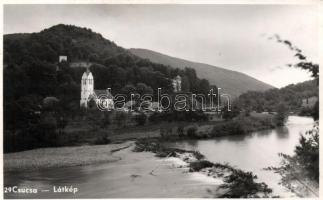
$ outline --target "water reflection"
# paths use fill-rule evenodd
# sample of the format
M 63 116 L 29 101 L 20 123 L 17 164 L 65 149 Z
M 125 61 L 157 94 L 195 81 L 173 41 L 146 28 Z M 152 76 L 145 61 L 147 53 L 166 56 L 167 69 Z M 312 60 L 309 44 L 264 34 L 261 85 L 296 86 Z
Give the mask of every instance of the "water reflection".
M 263 131 L 256 132 L 255 131 L 254 136 L 259 137 L 270 137 L 271 133 L 272 135 L 273 130 L 261 130 Z
M 289 137 L 289 129 L 286 127 L 278 127 L 280 128 L 276 128 L 275 131 L 276 134 L 278 138 L 282 139 L 286 138 L 284 139 L 288 139 Z

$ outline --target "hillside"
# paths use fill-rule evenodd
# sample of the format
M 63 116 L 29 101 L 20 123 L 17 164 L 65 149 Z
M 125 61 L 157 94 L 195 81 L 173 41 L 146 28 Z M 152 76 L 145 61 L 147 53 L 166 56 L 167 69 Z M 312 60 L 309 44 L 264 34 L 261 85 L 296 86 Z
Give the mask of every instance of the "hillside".
M 104 38 L 98 33 L 93 32 L 91 29 L 83 28 L 70 25 L 59 24 L 37 33 L 21 33 L 4 35 L 4 63 L 10 64 L 11 63 L 20 64 L 32 58 L 51 63 L 57 62 L 58 55 L 67 55 L 70 61 L 85 60 L 89 60 L 96 61 L 105 59 L 116 56 L 120 54 L 128 52 L 121 47 L 117 46 L 115 43 Z
M 21 33 L 4 35 L 4 78 L 4 92 L 5 102 L 14 106 L 15 101 L 22 100 L 20 101 L 30 100 L 30 96 L 38 102 L 39 99 L 51 96 L 57 97 L 62 102 L 66 100 L 66 105 L 72 103 L 75 108 L 79 105 L 81 76 L 86 69 L 79 64 L 84 63 L 92 63 L 90 69 L 95 79 L 95 89 L 102 90 L 108 88 L 112 88 L 112 94 L 123 94 L 128 95 L 135 92 L 142 94 L 152 94 L 157 97 L 158 88 L 162 88 L 163 92 L 171 94 L 173 93 L 172 79 L 178 75 L 183 76 L 182 87 L 183 92 L 190 92 L 206 94 L 211 87 L 208 81 L 198 78 L 194 69 L 188 68 L 184 70 L 157 63 L 138 57 L 126 49 L 119 46 L 112 41 L 102 37 L 102 35 L 89 29 L 70 25 L 59 24 L 35 33 Z M 67 62 L 58 63 L 58 59 L 61 54 L 67 56 Z
M 188 67 L 194 68 L 199 78 L 203 78 L 209 80 L 210 84 L 214 84 L 218 87 L 221 87 L 224 91 L 233 96 L 238 96 L 243 93 L 249 91 L 264 91 L 273 88 L 273 86 L 260 81 L 245 74 L 239 72 L 233 71 L 210 65 L 201 63 L 194 62 L 178 58 L 173 57 L 156 52 L 150 50 L 142 49 L 130 49 L 130 52 L 142 58 L 148 59 L 153 62 L 171 66 L 171 67 L 183 69 L 183 68 Z
M 259 112 L 268 111 L 278 111 L 278 105 L 283 104 L 290 111 L 299 112 L 302 107 L 313 107 L 318 99 L 319 89 L 316 80 L 306 81 L 301 83 L 288 85 L 288 86 L 278 89 L 271 89 L 264 92 L 248 92 L 243 94 L 239 97 L 239 101 L 240 107 L 249 110 L 255 110 Z M 304 101 L 306 102 L 307 99 L 309 105 L 304 106 Z

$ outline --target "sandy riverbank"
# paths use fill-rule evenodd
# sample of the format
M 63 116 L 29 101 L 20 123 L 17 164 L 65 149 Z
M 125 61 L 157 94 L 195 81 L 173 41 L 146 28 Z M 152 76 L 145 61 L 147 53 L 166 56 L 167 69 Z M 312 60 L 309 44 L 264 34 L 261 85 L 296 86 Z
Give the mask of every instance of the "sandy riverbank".
M 20 152 L 4 154 L 4 172 L 15 171 L 25 171 L 43 169 L 63 167 L 78 166 L 103 163 L 110 162 L 115 162 L 122 159 L 112 154 L 116 151 L 123 148 L 129 147 L 135 143 L 130 141 L 119 144 L 100 145 L 86 146 L 69 147 L 47 148 L 43 148 Z
M 18 194 L 5 194 L 7 198 L 191 198 L 214 197 L 218 196 L 222 193 L 216 189 L 223 183 L 221 179 L 217 179 L 210 177 L 198 172 L 190 172 L 186 162 L 179 158 L 172 157 L 164 158 L 157 158 L 154 153 L 148 152 L 133 152 L 134 145 L 133 141 L 121 144 L 91 146 L 92 150 L 86 149 L 89 152 L 87 157 L 77 159 L 73 158 L 73 162 L 67 160 L 71 158 L 72 153 L 66 152 L 81 150 L 73 147 L 60 150 L 52 148 L 48 149 L 38 149 L 39 162 L 32 161 L 33 164 L 16 165 L 24 155 L 31 156 L 36 150 L 12 154 L 8 154 L 6 168 L 10 166 L 20 170 L 15 172 L 6 170 L 4 181 L 5 186 L 12 185 L 18 185 L 21 187 L 29 187 L 33 185 L 39 189 L 50 189 L 55 185 L 68 184 L 78 188 L 79 192 L 75 194 L 41 193 L 28 195 Z M 44 164 L 46 158 L 54 160 L 58 158 L 56 165 L 52 164 L 50 165 Z M 105 155 L 95 159 L 90 159 L 90 155 L 96 155 L 96 153 Z M 52 158 L 44 153 L 57 151 Z M 39 170 L 31 170 L 32 166 L 37 166 Z M 93 165 L 85 165 L 90 163 L 91 161 Z M 37 157 L 31 158 L 37 160 Z M 32 171 L 25 171 L 27 169 Z
M 123 163 L 129 163 L 129 161 L 134 159 L 144 165 L 135 166 L 135 168 L 145 168 L 144 162 L 149 162 L 145 159 L 141 158 L 142 154 L 153 153 L 162 160 L 166 160 L 171 158 L 175 159 L 175 162 L 168 160 L 168 167 L 172 167 L 171 171 L 180 169 L 184 173 L 194 174 L 204 181 L 210 181 L 218 184 L 215 191 L 214 187 L 208 192 L 211 196 L 224 197 L 267 197 L 272 191 L 263 183 L 257 183 L 254 181 L 255 177 L 250 173 L 244 172 L 227 165 L 223 165 L 219 163 L 212 163 L 206 160 L 203 155 L 198 152 L 179 149 L 165 148 L 159 143 L 153 140 L 146 140 L 144 141 L 138 141 L 135 143 L 131 141 L 119 144 L 89 146 L 54 148 L 46 148 L 14 153 L 6 154 L 4 161 L 4 169 L 8 176 L 12 176 L 12 172 L 16 173 L 25 173 L 29 171 L 39 171 L 48 169 L 50 170 L 61 169 L 65 167 L 72 167 L 88 165 L 92 164 L 94 168 L 101 163 L 105 163 L 121 167 Z M 153 168 L 150 165 L 147 170 L 150 176 L 157 176 L 156 172 L 160 166 L 158 165 Z M 130 174 L 129 178 L 136 179 L 143 175 L 134 174 Z M 240 187 L 241 183 L 243 186 L 242 190 L 247 192 L 236 191 L 235 187 Z M 126 173 L 133 170 L 127 167 L 127 171 L 118 174 L 122 177 Z M 170 178 L 163 183 L 168 185 L 168 182 L 177 181 Z M 159 177 L 163 177 L 163 174 L 167 174 L 165 168 Z M 242 182 L 236 181 L 235 178 L 242 179 Z

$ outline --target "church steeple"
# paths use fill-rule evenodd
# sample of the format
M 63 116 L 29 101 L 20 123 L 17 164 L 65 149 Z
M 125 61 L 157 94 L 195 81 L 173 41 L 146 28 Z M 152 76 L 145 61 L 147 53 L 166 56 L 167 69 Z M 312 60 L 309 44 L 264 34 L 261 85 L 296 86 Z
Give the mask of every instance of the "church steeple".
M 86 67 L 86 71 L 83 73 L 81 83 L 81 96 L 80 103 L 81 107 L 87 107 L 88 101 L 89 101 L 89 97 L 94 94 L 94 81 L 93 76 L 89 68 L 90 67 Z

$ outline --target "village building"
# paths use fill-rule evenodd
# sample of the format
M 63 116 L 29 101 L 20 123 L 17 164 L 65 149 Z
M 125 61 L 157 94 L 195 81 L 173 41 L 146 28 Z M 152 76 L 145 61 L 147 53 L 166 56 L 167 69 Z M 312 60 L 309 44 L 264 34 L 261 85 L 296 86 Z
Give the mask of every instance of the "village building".
M 181 92 L 181 81 L 182 81 L 180 76 L 178 74 L 172 81 L 173 88 L 174 92 Z
M 63 61 L 67 62 L 67 56 L 61 55 L 59 57 L 59 63 L 63 62 Z

